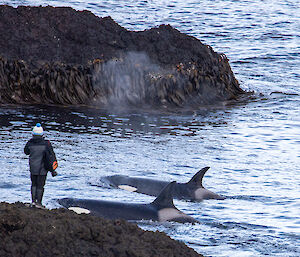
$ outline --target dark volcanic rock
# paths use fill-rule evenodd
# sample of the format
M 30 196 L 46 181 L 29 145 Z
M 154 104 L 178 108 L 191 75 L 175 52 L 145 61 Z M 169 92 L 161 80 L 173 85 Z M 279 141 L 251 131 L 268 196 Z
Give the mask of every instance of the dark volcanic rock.
M 38 61 L 43 60 L 47 62 L 54 62 L 56 61 L 71 64 L 79 64 L 86 65 L 90 60 L 99 59 L 109 60 L 114 57 L 118 57 L 124 52 L 134 51 L 147 53 L 150 58 L 159 64 L 170 65 L 175 65 L 180 63 L 195 62 L 212 62 L 210 56 L 217 56 L 219 55 L 195 38 L 181 33 L 177 30 L 168 25 L 162 25 L 158 28 L 154 28 L 149 30 L 138 32 L 128 31 L 113 21 L 110 17 L 100 18 L 87 11 L 77 11 L 68 7 L 22 7 L 14 8 L 7 6 L 1 6 L 0 11 L 0 21 L 1 27 L 0 52 L 3 57 L 10 59 L 21 59 L 27 61 Z
M 82 256 L 126 256 L 136 257 L 151 256 L 171 256 L 185 257 L 201 256 L 181 242 L 173 240 L 164 233 L 145 231 L 141 229 L 136 225 L 120 220 L 111 221 L 87 215 L 78 215 L 65 209 L 47 210 L 26 207 L 21 203 L 9 204 L 0 202 L 0 256 L 12 257 L 41 256 L 45 257 L 50 256 L 63 256 L 67 257 Z
M 197 39 L 182 33 L 168 25 L 162 25 L 157 28 L 137 32 L 129 31 L 115 23 L 110 17 L 100 18 L 87 11 L 79 11 L 66 7 L 13 7 L 2 5 L 0 9 L 0 68 L 0 103 L 48 103 L 61 104 L 118 105 L 159 106 L 196 107 L 232 99 L 244 93 L 231 70 L 228 60 L 224 54 L 218 54 L 209 46 L 203 44 Z

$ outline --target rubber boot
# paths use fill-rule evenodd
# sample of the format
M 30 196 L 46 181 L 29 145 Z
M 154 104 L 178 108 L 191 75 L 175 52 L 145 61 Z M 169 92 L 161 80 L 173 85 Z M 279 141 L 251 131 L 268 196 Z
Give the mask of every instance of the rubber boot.
M 37 190 L 36 186 L 31 186 L 31 192 L 32 204 L 30 205 L 34 206 L 36 202 L 37 196 Z
M 42 207 L 43 209 L 42 201 L 44 190 L 45 189 L 37 189 L 37 207 Z

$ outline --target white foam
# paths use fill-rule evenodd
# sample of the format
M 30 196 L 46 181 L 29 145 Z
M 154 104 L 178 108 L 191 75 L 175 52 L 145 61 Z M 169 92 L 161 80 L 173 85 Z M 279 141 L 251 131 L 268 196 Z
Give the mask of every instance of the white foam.
M 128 191 L 133 192 L 137 191 L 137 188 L 127 185 L 119 185 L 118 188 Z
M 78 207 L 69 207 L 68 209 L 75 212 L 75 213 L 80 214 L 90 214 L 90 211 L 87 209 L 82 208 Z

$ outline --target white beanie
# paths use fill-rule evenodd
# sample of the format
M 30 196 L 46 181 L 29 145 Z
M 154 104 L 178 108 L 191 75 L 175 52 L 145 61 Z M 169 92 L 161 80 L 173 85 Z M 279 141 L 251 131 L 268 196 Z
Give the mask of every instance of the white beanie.
M 39 136 L 43 135 L 43 129 L 40 123 L 37 123 L 35 127 L 33 128 L 32 133 L 34 135 L 41 135 Z

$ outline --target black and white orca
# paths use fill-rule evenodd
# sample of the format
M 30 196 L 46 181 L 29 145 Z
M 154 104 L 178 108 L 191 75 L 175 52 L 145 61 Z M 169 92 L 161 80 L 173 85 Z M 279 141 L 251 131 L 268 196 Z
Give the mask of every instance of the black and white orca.
M 146 178 L 132 177 L 121 175 L 115 175 L 111 176 L 102 177 L 101 180 L 106 184 L 108 184 L 113 187 L 123 189 L 128 191 L 141 193 L 153 196 L 158 196 L 161 191 L 169 182 L 165 181 L 150 179 Z M 207 199 L 213 199 L 222 200 L 226 198 L 213 192 L 205 188 L 202 183 L 202 180 L 206 172 L 210 167 L 205 167 L 199 171 L 186 183 L 175 183 L 172 189 L 172 193 L 174 198 L 184 200 L 197 201 L 201 201 Z
M 183 213 L 174 206 L 172 194 L 173 188 L 177 182 L 171 182 L 165 187 L 154 201 L 148 204 L 140 204 L 117 202 L 97 200 L 81 199 L 71 198 L 67 198 L 59 199 L 58 203 L 64 207 L 74 211 L 77 213 L 84 213 L 106 218 L 111 219 L 124 219 L 129 221 L 140 220 L 150 220 L 163 222 L 165 221 L 169 221 L 197 223 L 197 220 L 188 215 Z

